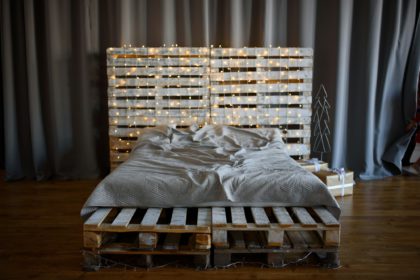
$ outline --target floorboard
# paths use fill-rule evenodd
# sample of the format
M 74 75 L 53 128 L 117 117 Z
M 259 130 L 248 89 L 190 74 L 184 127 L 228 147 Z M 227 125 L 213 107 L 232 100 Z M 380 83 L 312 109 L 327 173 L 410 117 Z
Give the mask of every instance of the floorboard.
M 282 269 L 265 269 L 249 266 L 223 270 L 197 271 L 193 269 L 170 267 L 148 270 L 126 271 L 119 269 L 108 269 L 98 272 L 85 272 L 81 270 L 82 222 L 79 212 L 84 202 L 99 180 L 71 181 L 55 181 L 37 182 L 31 181 L 3 182 L 4 172 L 0 172 L 0 221 L 2 226 L 0 232 L 0 279 L 172 279 L 215 278 L 219 280 L 228 279 L 323 279 L 328 277 L 332 279 L 419 279 L 420 271 L 420 178 L 399 176 L 382 180 L 358 183 L 352 196 L 337 199 L 342 208 L 341 268 L 334 270 L 323 269 L 316 267 L 293 266 Z

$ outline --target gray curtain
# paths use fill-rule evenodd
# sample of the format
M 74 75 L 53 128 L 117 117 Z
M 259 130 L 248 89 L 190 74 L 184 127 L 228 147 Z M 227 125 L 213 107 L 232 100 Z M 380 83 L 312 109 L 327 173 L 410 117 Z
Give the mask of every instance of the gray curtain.
M 1 0 L 1 68 L 2 104 L 0 144 L 4 147 L 2 157 L 8 179 L 84 178 L 102 176 L 108 172 L 106 48 L 126 44 L 136 46 L 156 46 L 176 44 L 183 46 L 286 46 L 313 47 L 315 51 L 314 60 L 314 91 L 322 84 L 326 86 L 332 106 L 331 138 L 332 150 L 330 157 L 332 166 L 344 166 L 352 169 L 363 178 L 376 178 L 399 173 L 401 160 L 412 132 L 405 131 L 404 127 L 415 112 L 417 80 L 420 60 L 420 28 L 418 22 L 418 2 L 414 0 L 403 1 L 353 0 L 330 1 L 244 0 L 219 1 L 201 0 L 126 0 L 122 1 L 82 0 Z

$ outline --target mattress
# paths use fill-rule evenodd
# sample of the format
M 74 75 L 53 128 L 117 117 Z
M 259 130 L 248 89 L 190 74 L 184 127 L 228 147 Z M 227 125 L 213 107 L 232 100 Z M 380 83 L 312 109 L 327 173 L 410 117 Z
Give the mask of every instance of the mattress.
M 279 129 L 273 128 L 244 129 L 226 126 L 209 125 L 202 128 L 194 127 L 179 129 L 169 126 L 161 126 L 143 129 L 136 145 L 132 151 L 128 160 L 124 162 L 98 184 L 82 208 L 81 214 L 84 218 L 98 207 L 196 207 L 219 206 L 299 206 L 306 207 L 324 205 L 338 220 L 340 213 L 339 206 L 323 182 L 311 173 L 302 168 L 296 161 L 289 157 Z

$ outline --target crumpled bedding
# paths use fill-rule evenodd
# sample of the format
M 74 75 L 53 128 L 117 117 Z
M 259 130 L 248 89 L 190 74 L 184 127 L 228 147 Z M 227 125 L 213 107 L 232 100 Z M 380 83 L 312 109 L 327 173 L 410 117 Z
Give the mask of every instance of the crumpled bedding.
M 285 145 L 282 140 L 280 130 L 275 128 L 242 129 L 226 126 L 209 125 L 202 128 L 192 127 L 183 130 L 168 126 L 162 126 L 143 129 L 136 145 L 132 151 L 129 158 L 99 183 L 82 208 L 81 214 L 84 218 L 98 207 L 194 207 L 217 206 L 301 206 L 305 207 L 323 205 L 327 207 L 335 217 L 339 219 L 340 211 L 339 206 L 323 182 L 311 173 L 302 168 L 298 163 L 288 156 Z

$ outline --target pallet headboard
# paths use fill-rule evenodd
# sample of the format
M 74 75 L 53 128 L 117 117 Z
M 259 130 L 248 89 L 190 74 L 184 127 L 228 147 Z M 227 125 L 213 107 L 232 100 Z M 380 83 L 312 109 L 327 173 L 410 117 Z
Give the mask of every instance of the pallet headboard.
M 299 158 L 308 158 L 310 151 L 310 136 L 313 51 L 307 48 L 193 48 L 168 47 L 166 48 L 108 48 L 107 54 L 110 153 L 111 169 L 126 160 L 142 128 L 156 125 L 169 124 L 180 126 L 187 126 L 195 123 L 202 125 L 211 123 L 232 125 L 250 128 L 259 127 L 279 127 L 282 131 L 290 155 Z

